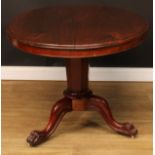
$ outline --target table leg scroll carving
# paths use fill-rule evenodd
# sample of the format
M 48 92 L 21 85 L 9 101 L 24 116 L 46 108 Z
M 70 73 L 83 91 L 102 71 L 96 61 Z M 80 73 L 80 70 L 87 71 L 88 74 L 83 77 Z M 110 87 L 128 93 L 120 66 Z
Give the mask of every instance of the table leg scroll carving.
M 31 146 L 35 146 L 45 141 L 50 135 L 54 133 L 54 132 L 64 115 L 68 112 L 72 111 L 72 103 L 71 99 L 65 97 L 65 98 L 62 99 L 57 102 L 53 107 L 51 111 L 51 112 L 48 124 L 47 125 L 45 128 L 46 129 L 40 130 L 42 131 L 36 130 L 32 131 L 29 136 L 28 135 L 27 141 L 30 145 Z
M 120 123 L 116 121 L 112 115 L 110 108 L 107 101 L 103 98 L 98 96 L 92 95 L 92 98 L 91 96 L 90 101 L 87 106 L 88 109 L 94 109 L 100 112 L 107 124 L 115 131 L 121 134 L 131 137 L 135 137 L 138 132 L 136 128 L 132 124 L 128 123 Z

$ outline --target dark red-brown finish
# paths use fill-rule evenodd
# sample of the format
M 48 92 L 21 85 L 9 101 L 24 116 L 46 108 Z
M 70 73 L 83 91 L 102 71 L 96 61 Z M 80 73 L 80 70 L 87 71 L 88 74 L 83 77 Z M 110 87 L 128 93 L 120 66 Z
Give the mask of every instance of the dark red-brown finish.
M 32 131 L 27 139 L 27 141 L 31 146 L 35 146 L 41 143 L 47 139 L 51 134 L 53 134 L 56 128 L 65 114 L 68 112 L 72 111 L 72 103 L 70 99 L 68 98 L 64 98 L 60 100 L 53 106 L 51 113 L 48 124 L 47 125 L 45 128 L 46 129 L 40 130 L 42 131 L 36 130 Z
M 64 98 L 57 102 L 53 108 L 50 117 L 49 121 L 47 125 L 44 130 L 39 131 L 37 130 L 33 131 L 27 139 L 27 141 L 31 146 L 35 146 L 45 141 L 55 130 L 65 113 L 69 112 L 70 111 L 92 110 L 96 110 L 100 112 L 107 124 L 115 131 L 121 134 L 126 135 L 132 137 L 136 136 L 137 132 L 137 130 L 132 124 L 128 123 L 120 123 L 115 120 L 108 105 L 108 103 L 105 99 L 98 96 L 93 95 L 93 93 L 89 90 L 88 85 L 88 63 L 86 59 L 67 59 L 66 62 L 67 80 L 67 84 L 68 84 L 67 88 L 64 92 Z
M 74 111 L 96 110 L 100 112 L 107 124 L 115 131 L 121 134 L 126 135 L 131 137 L 136 135 L 138 133 L 136 128 L 131 123 L 120 123 L 115 120 L 108 105 L 108 103 L 104 98 L 94 95 L 88 86 L 88 65 L 87 58 L 91 57 L 107 55 L 120 52 L 135 47 L 141 43 L 144 39 L 148 30 L 148 26 L 147 22 L 137 15 L 122 9 L 113 8 L 104 6 L 86 6 L 80 7 L 75 6 L 61 7 L 56 6 L 47 8 L 39 9 L 27 12 L 15 18 L 9 25 L 7 29 L 7 35 L 12 44 L 16 47 L 26 52 L 38 55 L 53 57 L 59 57 L 66 58 L 67 88 L 64 92 L 64 98 L 57 102 L 52 109 L 49 121 L 45 129 L 39 131 L 37 130 L 33 131 L 27 139 L 27 142 L 32 146 L 36 146 L 44 141 L 53 133 L 63 117 L 67 112 Z
M 140 44 L 143 40 L 145 36 L 148 29 L 148 25 L 146 21 L 141 17 L 135 14 L 130 12 L 123 9 L 114 8 L 105 6 L 70 6 L 66 7 L 60 6 L 51 7 L 33 10 L 23 14 L 15 18 L 9 25 L 7 29 L 7 35 L 10 40 L 14 46 L 26 52 L 34 54 L 52 57 L 79 58 L 89 57 L 93 57 L 112 54 L 127 50 L 127 49 L 132 48 Z
M 68 86 L 68 90 L 72 92 L 80 92 L 87 91 L 88 89 L 88 64 L 87 59 L 69 59 L 67 60 L 66 61 L 66 66 Z M 77 73 L 72 74 L 75 70 L 76 72 Z M 73 66 L 75 67 L 72 67 Z
M 90 101 L 88 105 L 87 103 L 87 108 L 90 109 L 94 109 L 100 112 L 107 124 L 115 131 L 121 134 L 126 135 L 132 137 L 136 136 L 137 132 L 138 132 L 137 130 L 132 124 L 128 123 L 120 123 L 116 121 L 112 115 L 110 108 L 107 101 L 103 98 L 98 96 L 92 95 L 90 99 Z

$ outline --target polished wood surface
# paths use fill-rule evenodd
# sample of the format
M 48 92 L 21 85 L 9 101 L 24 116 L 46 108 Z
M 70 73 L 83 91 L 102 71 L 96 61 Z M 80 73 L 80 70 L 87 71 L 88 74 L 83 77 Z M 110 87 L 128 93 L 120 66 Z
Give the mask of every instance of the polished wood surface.
M 148 30 L 148 23 L 141 17 L 129 11 L 122 9 L 104 6 L 63 6 L 55 6 L 51 7 L 33 10 L 23 14 L 13 19 L 9 25 L 7 29 L 7 33 L 8 37 L 11 41 L 14 46 L 20 49 L 33 54 L 42 55 L 52 57 L 62 57 L 73 58 L 92 57 L 111 54 L 127 50 L 127 49 L 132 48 L 138 45 L 143 41 Z
M 32 146 L 38 145 L 39 144 L 43 142 L 48 139 L 51 134 L 53 134 L 58 125 L 66 113 L 72 111 L 72 103 L 70 99 L 68 98 L 63 98 L 61 99 L 57 102 L 56 103 L 52 108 L 48 124 L 46 125 L 45 129 L 38 131 L 40 130 L 35 130 L 31 132 L 29 137 L 27 138 L 27 142 Z
M 92 95 L 90 99 L 90 103 L 87 104 L 87 108 L 90 109 L 97 110 L 102 116 L 105 121 L 108 125 L 110 127 L 116 132 L 120 134 L 135 138 L 137 135 L 138 131 L 135 127 L 135 126 L 128 122 L 123 123 L 119 122 L 114 118 L 110 108 L 109 105 L 108 101 L 104 98 L 99 96 L 93 95 Z
M 36 146 L 40 144 L 49 138 L 54 132 L 57 126 L 61 120 L 64 115 L 65 114 L 70 111 L 76 111 L 83 110 L 81 111 L 95 110 L 99 112 L 103 117 L 103 118 L 108 125 L 116 132 L 123 135 L 131 137 L 135 137 L 137 135 L 138 131 L 135 127 L 135 126 L 128 122 L 124 123 L 122 122 L 118 122 L 113 116 L 107 100 L 102 97 L 95 95 L 94 94 L 89 88 L 88 83 L 88 64 L 87 59 L 67 59 L 66 62 L 67 82 L 67 86 L 65 90 L 64 91 L 64 98 L 60 100 L 56 103 L 52 109 L 48 124 L 45 128 L 46 129 L 39 130 L 35 130 L 31 132 L 27 139 L 27 141 L 30 145 L 31 146 Z
M 110 102 L 110 106 L 115 117 L 122 121 L 128 120 L 133 122 L 139 129 L 139 134 L 137 138 L 131 139 L 114 134 L 106 125 L 99 114 L 95 111 L 85 112 L 78 112 L 68 113 L 64 118 L 54 135 L 50 137 L 50 140 L 36 148 L 30 149 L 25 140 L 28 132 L 36 127 L 41 129 L 43 125 L 45 125 L 50 113 L 49 109 L 60 97 L 62 93 L 61 93 L 66 87 L 66 82 L 46 81 L 2 81 L 2 155 L 14 155 L 12 154 L 20 155 L 52 155 L 93 155 L 119 155 L 123 154 L 128 155 L 152 155 L 152 83 L 117 82 L 90 82 L 90 88 L 94 90 L 98 94 L 107 98 Z
M 28 135 L 27 141 L 31 146 L 35 146 L 45 141 L 54 131 L 66 112 L 80 110 L 89 110 L 91 109 L 99 111 L 108 125 L 115 131 L 121 134 L 132 137 L 137 135 L 138 131 L 131 123 L 119 123 L 113 116 L 107 100 L 101 97 L 94 95 L 88 86 L 88 64 L 87 59 L 78 59 L 81 58 L 105 55 L 118 52 L 132 48 L 140 44 L 143 40 L 148 29 L 148 23 L 139 16 L 124 10 L 104 6 L 88 7 L 58 7 L 54 7 L 44 8 L 30 11 L 15 18 L 8 27 L 7 32 L 8 37 L 14 46 L 27 52 L 39 55 L 63 57 L 68 58 L 75 58 L 73 59 L 66 59 L 67 83 L 67 87 L 64 92 L 64 98 L 56 102 L 55 106 L 52 109 L 48 124 L 43 130 L 35 130 Z
M 82 92 L 87 91 L 89 86 L 88 85 L 88 63 L 87 59 L 67 59 L 65 63 L 66 63 L 66 69 L 67 79 L 68 91 L 75 93 L 78 92 Z

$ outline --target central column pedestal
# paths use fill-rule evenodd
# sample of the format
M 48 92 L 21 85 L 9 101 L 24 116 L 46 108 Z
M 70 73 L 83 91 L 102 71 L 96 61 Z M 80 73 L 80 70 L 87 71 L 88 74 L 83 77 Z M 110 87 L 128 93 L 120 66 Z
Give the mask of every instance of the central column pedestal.
M 86 110 L 87 105 L 88 101 L 88 97 L 89 99 L 92 95 L 92 93 L 90 89 L 89 91 L 88 84 L 88 73 L 89 69 L 87 59 L 67 59 L 66 61 L 66 65 L 67 83 L 67 88 L 64 92 L 64 95 L 68 98 L 72 99 L 72 110 L 77 111 L 82 110 Z
M 66 65 L 67 81 L 67 88 L 64 92 L 64 95 L 72 99 L 77 99 L 90 96 L 93 93 L 89 90 L 88 85 L 88 64 L 87 59 L 67 59 L 66 61 Z
M 137 134 L 137 130 L 132 124 L 128 123 L 120 123 L 116 121 L 112 115 L 110 108 L 107 101 L 103 98 L 95 95 L 89 90 L 88 85 L 88 64 L 87 59 L 66 59 L 67 84 L 67 88 L 64 92 L 64 98 L 61 99 L 57 102 L 56 102 L 51 111 L 51 114 L 49 120 L 47 124 L 43 130 L 36 130 L 32 131 L 27 139 L 27 141 L 31 146 L 35 146 L 39 144 L 48 139 L 49 136 L 54 133 L 55 130 L 58 125 L 63 117 L 67 112 L 83 110 L 83 111 L 88 110 L 97 110 L 102 116 L 105 121 L 112 129 L 118 133 L 128 136 L 133 137 Z

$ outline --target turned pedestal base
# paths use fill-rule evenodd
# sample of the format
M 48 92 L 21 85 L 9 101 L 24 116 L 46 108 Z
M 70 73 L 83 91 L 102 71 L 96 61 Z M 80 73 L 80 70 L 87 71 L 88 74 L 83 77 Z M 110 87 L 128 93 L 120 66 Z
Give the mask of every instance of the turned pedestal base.
M 95 95 L 88 89 L 88 64 L 86 60 L 84 59 L 70 59 L 66 61 L 68 87 L 64 92 L 64 97 L 55 104 L 52 109 L 48 124 L 47 125 L 44 130 L 38 131 L 39 130 L 32 131 L 27 139 L 27 141 L 30 145 L 31 146 L 35 146 L 45 141 L 49 136 L 53 134 L 58 125 L 63 117 L 67 112 L 76 111 L 97 110 L 102 116 L 105 121 L 109 126 L 112 129 L 118 133 L 124 135 L 131 137 L 132 137 L 136 136 L 137 132 L 137 130 L 132 124 L 128 123 L 120 123 L 116 121 L 112 115 L 110 108 L 107 101 L 103 98 Z

